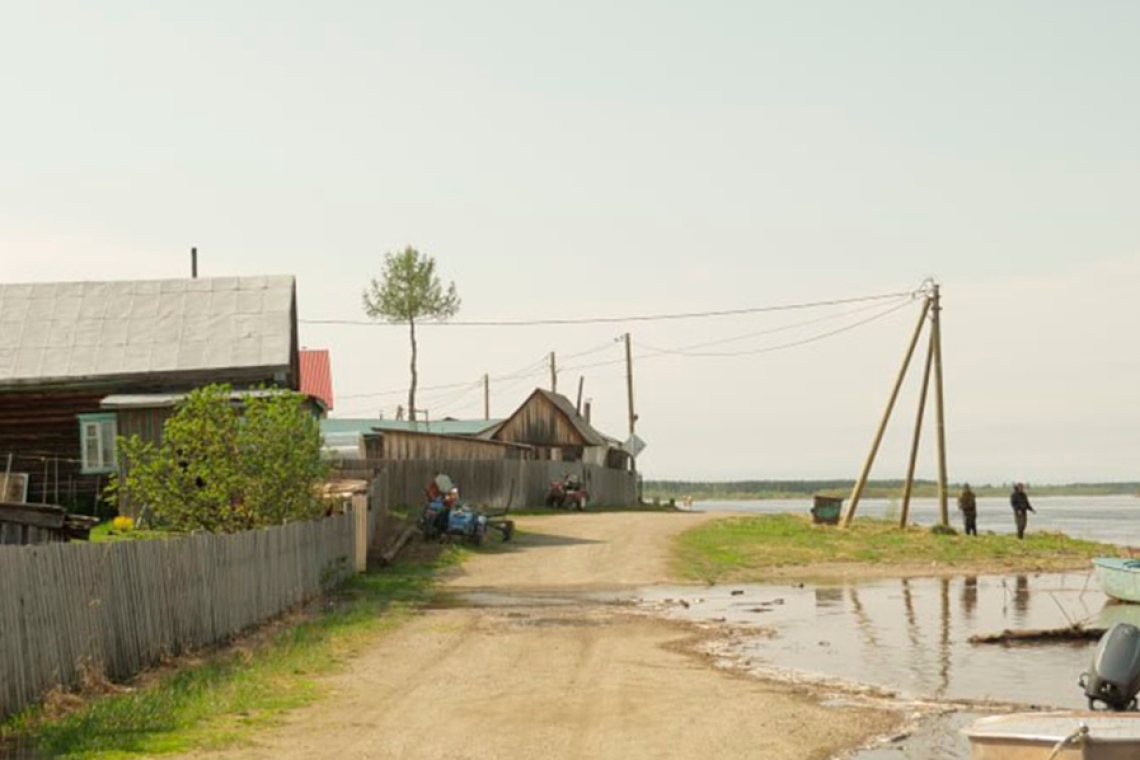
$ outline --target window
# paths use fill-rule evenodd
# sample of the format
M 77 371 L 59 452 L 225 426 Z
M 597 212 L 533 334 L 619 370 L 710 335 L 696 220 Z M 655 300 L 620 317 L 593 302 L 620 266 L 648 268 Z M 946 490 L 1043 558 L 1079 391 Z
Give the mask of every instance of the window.
M 86 474 L 107 473 L 115 470 L 115 442 L 117 430 L 115 413 L 109 414 L 79 414 L 82 461 L 82 472 Z

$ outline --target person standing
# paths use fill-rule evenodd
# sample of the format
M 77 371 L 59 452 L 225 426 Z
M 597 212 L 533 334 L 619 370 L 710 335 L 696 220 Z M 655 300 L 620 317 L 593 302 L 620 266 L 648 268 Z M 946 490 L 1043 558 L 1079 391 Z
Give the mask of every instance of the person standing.
M 976 497 L 967 482 L 958 498 L 958 507 L 962 514 L 964 522 L 965 531 L 966 535 L 977 535 L 976 520 L 977 510 Z
M 1023 539 L 1027 524 L 1028 512 L 1036 512 L 1030 503 L 1022 483 L 1016 483 L 1010 497 L 1010 503 L 1014 513 L 1018 539 Z

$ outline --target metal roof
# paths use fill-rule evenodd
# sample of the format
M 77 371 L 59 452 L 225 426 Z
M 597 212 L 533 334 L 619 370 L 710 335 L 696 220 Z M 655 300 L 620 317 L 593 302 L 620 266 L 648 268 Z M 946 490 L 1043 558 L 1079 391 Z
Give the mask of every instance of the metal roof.
M 300 391 L 306 395 L 321 401 L 326 410 L 331 410 L 333 406 L 333 391 L 329 350 L 319 349 L 300 349 L 299 357 Z
M 245 277 L 105 282 L 0 284 L 0 386 L 110 376 L 260 367 L 290 368 L 294 330 L 294 278 L 290 276 Z
M 102 409 L 158 408 L 175 407 L 187 397 L 187 393 L 158 393 L 154 394 L 115 394 L 104 397 L 99 404 Z M 267 389 L 233 390 L 229 394 L 231 401 L 239 401 L 249 398 L 266 398 L 290 392 L 283 389 L 269 388 Z

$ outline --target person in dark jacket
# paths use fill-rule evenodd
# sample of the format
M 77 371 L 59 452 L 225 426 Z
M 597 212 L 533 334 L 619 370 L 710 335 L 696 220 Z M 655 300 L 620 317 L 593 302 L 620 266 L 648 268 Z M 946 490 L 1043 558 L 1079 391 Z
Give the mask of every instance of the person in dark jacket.
M 1024 489 L 1024 484 L 1016 483 L 1010 497 L 1010 503 L 1014 513 L 1017 534 L 1019 539 L 1023 539 L 1025 531 L 1027 526 L 1028 512 L 1035 512 L 1035 510 L 1031 505 Z
M 958 498 L 958 507 L 962 514 L 964 522 L 965 532 L 968 535 L 977 535 L 976 520 L 977 510 L 976 497 L 967 482 Z

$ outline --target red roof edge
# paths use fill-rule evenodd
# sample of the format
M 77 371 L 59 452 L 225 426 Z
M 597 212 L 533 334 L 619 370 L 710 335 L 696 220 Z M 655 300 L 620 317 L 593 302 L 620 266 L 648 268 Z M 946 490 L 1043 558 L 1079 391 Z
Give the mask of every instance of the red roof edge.
M 320 349 L 301 349 L 299 353 L 300 373 L 300 389 L 301 393 L 317 399 L 323 403 L 327 410 L 331 410 L 333 406 L 333 393 L 331 371 L 331 362 L 328 350 Z

